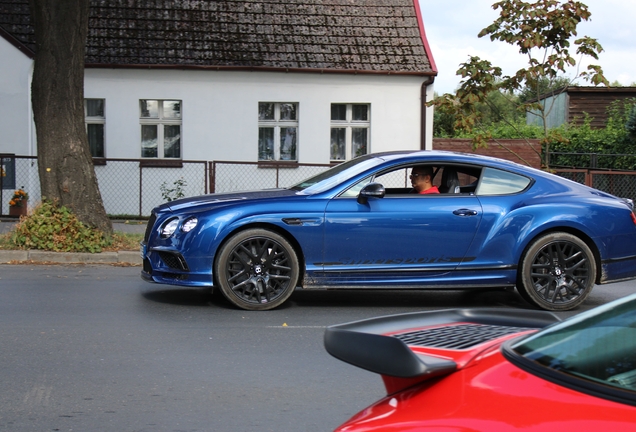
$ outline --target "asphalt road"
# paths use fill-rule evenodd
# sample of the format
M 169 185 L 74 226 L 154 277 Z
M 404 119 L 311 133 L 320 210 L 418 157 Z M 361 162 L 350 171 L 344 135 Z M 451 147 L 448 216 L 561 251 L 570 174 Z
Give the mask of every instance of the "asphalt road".
M 380 315 L 461 306 L 527 307 L 514 291 L 382 292 L 297 291 L 286 306 L 274 311 L 247 312 L 231 308 L 228 304 L 199 290 L 185 290 L 141 282 L 138 267 L 0 265 L 0 430 L 5 431 L 307 431 L 330 431 L 358 411 L 384 395 L 380 377 L 333 359 L 324 351 L 322 340 L 325 326 Z M 571 315 L 636 291 L 636 281 L 597 287 L 583 308 L 563 315 Z

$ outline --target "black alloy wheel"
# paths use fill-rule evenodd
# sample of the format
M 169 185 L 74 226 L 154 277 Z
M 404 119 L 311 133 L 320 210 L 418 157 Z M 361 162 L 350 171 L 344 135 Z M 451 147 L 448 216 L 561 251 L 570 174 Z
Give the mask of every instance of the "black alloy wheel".
M 543 309 L 553 311 L 561 311 L 570 310 L 581 304 L 589 295 L 595 283 L 596 277 L 596 264 L 593 253 L 587 244 L 576 236 L 562 232 L 555 232 L 543 236 L 535 240 L 526 251 L 521 262 L 521 271 L 519 275 L 518 292 L 526 301 Z
M 237 307 L 247 310 L 268 310 L 279 306 L 286 301 L 293 292 L 297 284 L 299 276 L 299 265 L 297 256 L 292 246 L 286 239 L 275 232 L 263 229 L 251 229 L 241 232 L 230 238 L 220 249 L 215 265 L 216 281 L 224 296 Z

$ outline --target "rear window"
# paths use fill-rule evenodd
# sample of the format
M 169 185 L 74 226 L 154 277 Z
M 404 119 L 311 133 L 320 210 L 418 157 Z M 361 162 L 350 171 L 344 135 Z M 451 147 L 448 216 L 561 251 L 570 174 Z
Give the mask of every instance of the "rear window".
M 475 194 L 483 196 L 486 195 L 502 195 L 518 193 L 524 190 L 529 185 L 531 181 L 529 178 L 509 172 L 491 168 L 486 168 L 482 171 L 482 175 Z

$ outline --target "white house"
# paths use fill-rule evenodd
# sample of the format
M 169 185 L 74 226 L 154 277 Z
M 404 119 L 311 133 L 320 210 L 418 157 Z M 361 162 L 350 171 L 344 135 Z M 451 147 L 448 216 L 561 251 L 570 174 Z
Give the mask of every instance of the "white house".
M 390 150 L 432 148 L 432 110 L 424 105 L 433 98 L 433 80 L 437 72 L 425 35 L 418 0 L 374 0 L 354 3 L 349 0 L 241 0 L 91 0 L 85 76 L 86 124 L 94 158 L 142 159 L 147 166 L 175 167 L 185 160 L 219 160 L 286 164 L 329 163 L 349 159 L 360 154 Z M 33 67 L 34 34 L 28 11 L 28 0 L 13 0 L 0 6 L 0 92 L 0 153 L 36 156 L 36 135 L 31 113 L 30 84 Z

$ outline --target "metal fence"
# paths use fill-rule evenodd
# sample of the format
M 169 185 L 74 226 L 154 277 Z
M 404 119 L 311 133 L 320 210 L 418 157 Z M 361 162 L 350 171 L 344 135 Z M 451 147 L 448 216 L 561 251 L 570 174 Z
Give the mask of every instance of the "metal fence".
M 252 190 L 290 187 L 310 177 L 319 174 L 334 165 L 326 164 L 309 164 L 269 163 L 218 161 L 212 161 L 210 165 L 210 191 L 214 193 L 229 192 L 243 190 Z
M 329 168 L 330 164 L 303 164 L 231 162 L 227 161 L 187 161 L 171 162 L 161 165 L 161 162 L 136 159 L 95 159 L 95 170 L 103 202 L 107 213 L 114 217 L 148 217 L 154 207 L 181 193 L 186 197 L 206 194 L 210 192 L 229 192 L 243 190 L 251 190 L 291 186 L 304 180 Z M 29 194 L 28 206 L 31 208 L 41 201 L 41 196 L 37 157 L 8 155 L 0 155 L 2 167 L 0 178 L 0 216 L 9 215 L 9 202 L 15 189 L 22 188 Z
M 553 168 L 575 169 L 589 169 L 598 170 L 602 169 L 613 170 L 636 170 L 636 154 L 614 154 L 592 153 L 577 153 L 551 152 L 545 155 L 549 166 Z
M 297 164 L 219 161 L 182 161 L 177 165 L 149 166 L 147 160 L 133 159 L 106 159 L 96 162 L 95 170 L 106 212 L 113 217 L 148 217 L 155 206 L 167 201 L 166 190 L 179 188 L 185 197 L 205 194 L 284 187 L 289 187 L 330 168 L 331 164 Z M 0 155 L 2 162 L 0 180 L 0 216 L 9 215 L 9 202 L 15 189 L 22 188 L 29 194 L 29 207 L 36 205 L 41 199 L 37 157 L 6 155 Z M 636 171 L 608 171 L 585 169 L 557 169 L 556 174 L 620 197 L 636 200 Z
M 636 201 L 636 172 L 632 171 L 605 171 L 599 170 L 569 169 L 556 169 L 556 174 L 563 177 L 622 198 L 628 198 Z
M 147 166 L 147 161 L 136 159 L 101 159 L 95 161 L 95 170 L 103 202 L 107 213 L 112 216 L 131 217 L 149 217 L 152 208 L 166 201 L 162 190 L 170 189 L 178 180 L 183 182 L 182 192 L 186 196 L 193 196 L 208 193 L 208 163 L 204 161 L 183 161 L 177 166 Z M 41 196 L 37 157 L 5 155 L 1 155 L 2 163 L 2 184 L 0 190 L 1 216 L 9 215 L 9 202 L 15 189 L 22 188 L 29 194 L 28 206 L 31 208 L 41 201 Z

